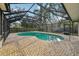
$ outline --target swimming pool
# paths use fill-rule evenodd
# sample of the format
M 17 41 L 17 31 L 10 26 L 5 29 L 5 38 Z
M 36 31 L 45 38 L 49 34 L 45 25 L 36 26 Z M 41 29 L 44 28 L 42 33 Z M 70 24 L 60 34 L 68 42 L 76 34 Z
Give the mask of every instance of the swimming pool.
M 65 39 L 61 36 L 53 34 L 49 34 L 40 32 L 21 32 L 16 35 L 21 36 L 35 36 L 39 39 L 41 40 L 45 40 L 52 41 L 50 40 L 55 41 L 61 41 Z

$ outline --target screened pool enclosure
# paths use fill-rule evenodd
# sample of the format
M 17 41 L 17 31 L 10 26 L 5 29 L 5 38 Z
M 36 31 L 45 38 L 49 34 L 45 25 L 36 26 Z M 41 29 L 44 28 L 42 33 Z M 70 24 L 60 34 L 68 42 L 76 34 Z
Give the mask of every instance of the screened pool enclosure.
M 77 25 L 75 25 L 74 26 L 74 22 L 76 22 L 76 24 L 78 24 L 78 21 L 74 21 L 72 20 L 63 3 L 18 3 L 20 4 L 16 3 L 10 3 L 6 4 L 7 11 L 6 9 L 6 11 L 4 10 L 0 10 L 0 40 L 4 39 L 4 42 L 9 34 L 10 33 L 22 32 L 33 31 L 41 31 L 46 32 L 57 33 L 71 35 L 78 35 L 78 30 L 73 27 Z

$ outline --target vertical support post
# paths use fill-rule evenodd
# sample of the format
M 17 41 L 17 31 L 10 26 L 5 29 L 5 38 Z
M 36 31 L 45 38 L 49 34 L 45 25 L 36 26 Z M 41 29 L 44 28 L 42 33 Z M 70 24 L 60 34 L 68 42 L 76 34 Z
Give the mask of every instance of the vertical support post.
M 70 21 L 70 32 L 72 36 L 73 33 L 73 21 Z
M 71 24 L 72 26 L 71 21 L 69 21 L 70 24 L 69 25 L 70 30 L 69 28 L 70 35 L 72 33 L 71 26 Z
M 78 23 L 78 37 L 79 35 L 79 21 Z
M 65 33 L 65 24 L 63 24 L 64 30 Z
M 2 21 L 3 23 L 2 14 L 2 10 L 0 8 L 0 48 L 2 48 L 3 40 L 2 36 L 3 38 L 3 25 Z
M 4 35 L 3 33 L 4 40 L 5 42 L 6 36 L 6 26 L 7 28 L 6 24 L 7 25 L 4 14 L 2 14 L 3 16 L 3 29 Z
M 2 38 L 1 39 L 2 34 L 2 13 L 0 8 L 0 41 Z
M 72 23 L 72 36 L 73 34 L 73 21 Z

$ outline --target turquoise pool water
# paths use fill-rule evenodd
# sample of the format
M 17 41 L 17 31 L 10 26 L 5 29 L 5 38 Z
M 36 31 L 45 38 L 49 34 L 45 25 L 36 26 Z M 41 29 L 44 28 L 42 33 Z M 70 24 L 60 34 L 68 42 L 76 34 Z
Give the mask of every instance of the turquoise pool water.
M 50 41 L 51 40 L 56 41 L 60 41 L 64 39 L 62 36 L 57 35 L 53 34 L 49 34 L 38 32 L 23 32 L 16 34 L 19 36 L 35 36 L 39 39 L 42 40 L 46 40 Z

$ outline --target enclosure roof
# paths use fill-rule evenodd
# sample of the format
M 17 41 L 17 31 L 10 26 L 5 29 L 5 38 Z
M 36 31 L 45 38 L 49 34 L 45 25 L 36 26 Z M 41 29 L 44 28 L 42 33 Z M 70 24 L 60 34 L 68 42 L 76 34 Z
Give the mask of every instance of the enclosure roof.
M 31 16 L 32 19 L 34 20 L 36 18 L 39 21 L 47 22 L 48 23 L 50 22 L 50 23 L 60 22 L 61 20 L 65 19 L 65 20 L 71 20 L 71 17 L 69 15 L 66 9 L 64 8 L 65 7 L 64 4 L 61 4 L 61 3 L 31 3 L 31 4 L 26 4 L 24 3 L 24 4 L 16 4 L 16 3 L 13 4 L 14 3 L 10 4 L 10 7 L 11 9 L 10 9 L 10 12 L 6 12 L 4 13 L 7 16 L 7 21 L 9 19 L 10 22 L 13 22 L 22 19 L 25 15 L 28 19 L 27 22 Z M 41 20 L 42 18 L 43 20 Z M 30 17 L 27 16 L 30 16 Z M 39 20 L 40 19 L 40 20 Z M 45 19 L 45 20 L 44 19 Z

